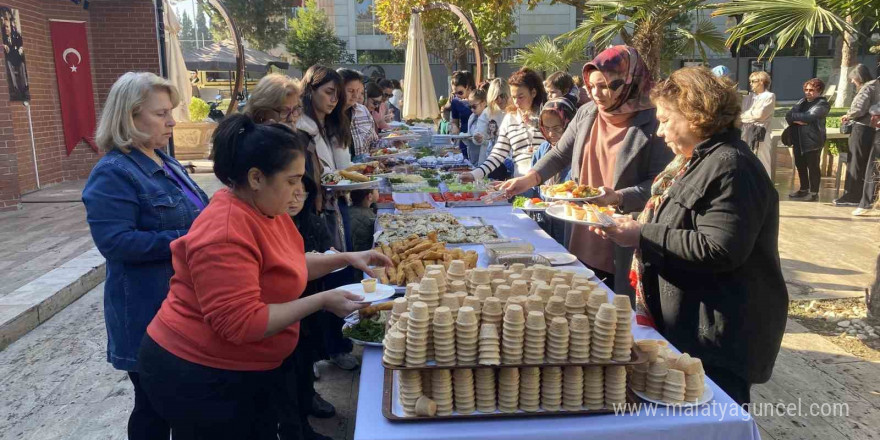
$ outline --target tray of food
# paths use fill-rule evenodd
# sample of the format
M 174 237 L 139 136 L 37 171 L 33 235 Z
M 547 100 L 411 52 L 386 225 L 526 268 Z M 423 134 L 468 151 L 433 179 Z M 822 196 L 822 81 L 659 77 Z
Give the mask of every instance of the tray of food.
M 549 200 L 582 201 L 587 201 L 604 195 L 604 191 L 587 185 L 580 185 L 570 180 L 563 183 L 554 185 L 544 185 L 540 186 L 541 195 L 544 199 Z
M 611 414 L 628 404 L 636 403 L 637 399 L 627 387 L 625 367 L 586 367 L 580 374 L 557 367 L 542 368 L 487 368 L 472 370 L 461 370 L 456 374 L 443 369 L 435 372 L 409 372 L 386 370 L 384 376 L 382 410 L 383 416 L 391 422 L 403 422 L 540 417 L 545 416 L 577 416 Z M 580 387 L 565 382 L 565 372 L 570 377 L 580 377 L 583 382 Z M 424 381 L 431 384 L 431 390 L 422 389 L 415 381 Z M 578 400 L 575 391 L 582 391 Z M 607 390 L 613 393 L 606 397 Z
M 411 283 L 419 283 L 431 265 L 448 266 L 452 260 L 460 260 L 467 269 L 476 267 L 478 255 L 474 250 L 464 250 L 460 248 L 448 248 L 444 242 L 439 242 L 437 232 L 430 232 L 427 237 L 423 238 L 414 234 L 400 240 L 396 240 L 388 243 L 376 243 L 374 249 L 388 256 L 395 266 L 389 268 L 379 267 L 374 269 L 381 283 L 399 286 L 405 286 Z
M 479 244 L 496 242 L 504 239 L 493 225 L 471 226 L 462 225 L 451 213 L 422 213 L 420 214 L 380 214 L 377 219 L 377 223 L 380 229 L 375 238 L 375 243 L 388 243 L 405 239 L 413 235 L 423 238 L 428 237 L 430 233 L 436 233 L 439 241 L 451 244 Z
M 331 172 L 323 175 L 321 185 L 326 188 L 337 191 L 348 191 L 360 189 L 375 188 L 379 186 L 381 182 L 381 178 L 366 176 L 358 172 L 342 170 L 341 171 Z

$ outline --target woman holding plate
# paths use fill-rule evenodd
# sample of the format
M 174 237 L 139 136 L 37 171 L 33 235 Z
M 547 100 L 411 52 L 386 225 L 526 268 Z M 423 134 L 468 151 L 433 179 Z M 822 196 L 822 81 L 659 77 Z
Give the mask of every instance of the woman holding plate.
M 657 124 L 654 107 L 649 98 L 652 82 L 648 69 L 636 50 L 631 47 L 620 45 L 604 50 L 592 61 L 584 66 L 583 76 L 592 101 L 580 107 L 559 142 L 524 176 L 506 182 L 500 187 L 511 195 L 519 194 L 546 181 L 567 167 L 571 166 L 571 176 L 580 183 L 604 190 L 604 195 L 591 201 L 600 206 L 614 205 L 621 213 L 631 213 L 640 211 L 648 199 L 651 182 L 673 156 L 655 135 Z M 574 226 L 567 248 L 602 278 L 619 294 L 628 294 L 633 297 L 627 274 L 633 252 L 618 247 L 591 234 L 585 226 Z
M 637 323 L 653 326 L 678 349 L 702 360 L 707 375 L 739 404 L 749 403 L 751 384 L 769 381 L 786 325 L 788 298 L 778 253 L 779 211 L 778 195 L 761 162 L 741 139 L 738 127 L 741 99 L 732 80 L 716 77 L 705 67 L 688 67 L 675 72 L 651 91 L 660 124 L 657 133 L 677 156 L 651 185 L 651 198 L 637 221 L 625 217 L 616 219 L 616 226 L 605 229 L 592 228 L 597 234 L 624 247 L 637 249 L 630 273 L 637 292 Z
M 171 255 L 174 272 L 167 297 L 147 329 L 139 354 L 143 387 L 157 413 L 169 423 L 174 439 L 217 438 L 277 439 L 278 426 L 275 402 L 282 398 L 287 388 L 279 386 L 283 373 L 281 363 L 295 350 L 299 337 L 299 322 L 307 316 L 324 309 L 342 317 L 363 307 L 362 297 L 343 290 L 330 290 L 301 298 L 307 282 L 349 265 L 371 274 L 370 265 L 392 265 L 388 258 L 375 251 L 329 255 L 304 253 L 304 241 L 287 212 L 296 200 L 305 199 L 302 181 L 305 171 L 305 140 L 283 124 L 257 125 L 246 115 L 234 115 L 222 120 L 213 137 L 215 176 L 229 188 L 218 191 L 185 236 L 172 242 Z

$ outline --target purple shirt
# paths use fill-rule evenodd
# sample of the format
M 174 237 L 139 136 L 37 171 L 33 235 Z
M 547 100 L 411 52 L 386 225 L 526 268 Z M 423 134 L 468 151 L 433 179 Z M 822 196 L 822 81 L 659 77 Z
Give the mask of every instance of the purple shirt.
M 203 210 L 205 207 L 205 203 L 201 200 L 199 196 L 193 192 L 190 188 L 168 165 L 169 164 L 163 162 L 163 168 L 170 177 L 175 180 L 178 185 L 182 190 L 187 197 L 199 210 Z

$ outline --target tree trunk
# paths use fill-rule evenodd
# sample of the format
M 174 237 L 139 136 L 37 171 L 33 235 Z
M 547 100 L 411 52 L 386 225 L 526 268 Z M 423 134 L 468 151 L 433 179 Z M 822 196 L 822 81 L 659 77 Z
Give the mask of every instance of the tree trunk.
M 495 78 L 495 70 L 496 64 L 495 59 L 491 56 L 487 54 L 486 57 L 486 67 L 487 67 L 485 80 L 490 80 Z
M 852 89 L 849 82 L 848 75 L 856 57 L 856 35 L 846 32 L 843 34 L 843 44 L 841 56 L 840 73 L 837 85 L 836 97 L 833 107 L 848 107 L 852 98 Z M 853 24 L 852 16 L 848 15 L 845 20 L 851 25 Z
M 456 62 L 458 66 L 458 70 L 466 70 L 470 71 L 471 70 L 469 66 L 467 54 L 468 54 L 468 50 L 460 50 L 456 49 Z
M 659 78 L 660 68 L 660 57 L 663 41 L 663 27 L 643 23 L 636 28 L 632 37 L 632 45 L 638 52 L 644 61 L 652 77 L 655 79 Z

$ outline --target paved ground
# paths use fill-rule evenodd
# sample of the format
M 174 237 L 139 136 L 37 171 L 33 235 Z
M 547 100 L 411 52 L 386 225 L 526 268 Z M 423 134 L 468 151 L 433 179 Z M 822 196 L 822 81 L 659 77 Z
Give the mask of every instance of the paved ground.
M 125 439 L 125 425 L 132 402 L 131 388 L 124 374 L 113 370 L 105 361 L 106 337 L 103 322 L 101 285 L 0 353 L 0 439 Z M 799 403 L 808 411 L 810 403 L 846 403 L 849 416 L 758 416 L 764 439 L 880 439 L 880 381 L 880 365 L 851 356 L 822 337 L 808 332 L 798 324 L 790 321 L 773 377 L 769 383 L 754 387 L 755 402 Z M 873 265 L 878 253 L 880 217 L 854 218 L 848 215 L 851 209 L 830 207 L 831 190 L 823 190 L 822 203 L 781 202 L 780 255 L 793 299 L 860 295 L 873 278 Z M 76 256 L 76 246 L 91 247 L 81 204 L 62 201 L 76 196 L 76 190 L 61 188 L 65 196 L 39 195 L 52 204 L 27 204 L 24 210 L 0 215 L 0 242 L 5 243 L 0 253 L 0 296 L 17 283 L 24 284 L 30 275 L 25 271 L 62 264 L 65 253 Z M 312 422 L 319 431 L 338 439 L 351 439 L 354 430 L 358 375 L 326 365 L 322 367 L 323 377 L 318 383 L 319 392 L 338 407 L 337 418 Z M 195 176 L 209 195 L 221 186 L 211 174 Z M 788 175 L 781 171 L 777 187 L 781 194 L 788 194 Z M 40 270 L 33 279 L 49 270 Z

